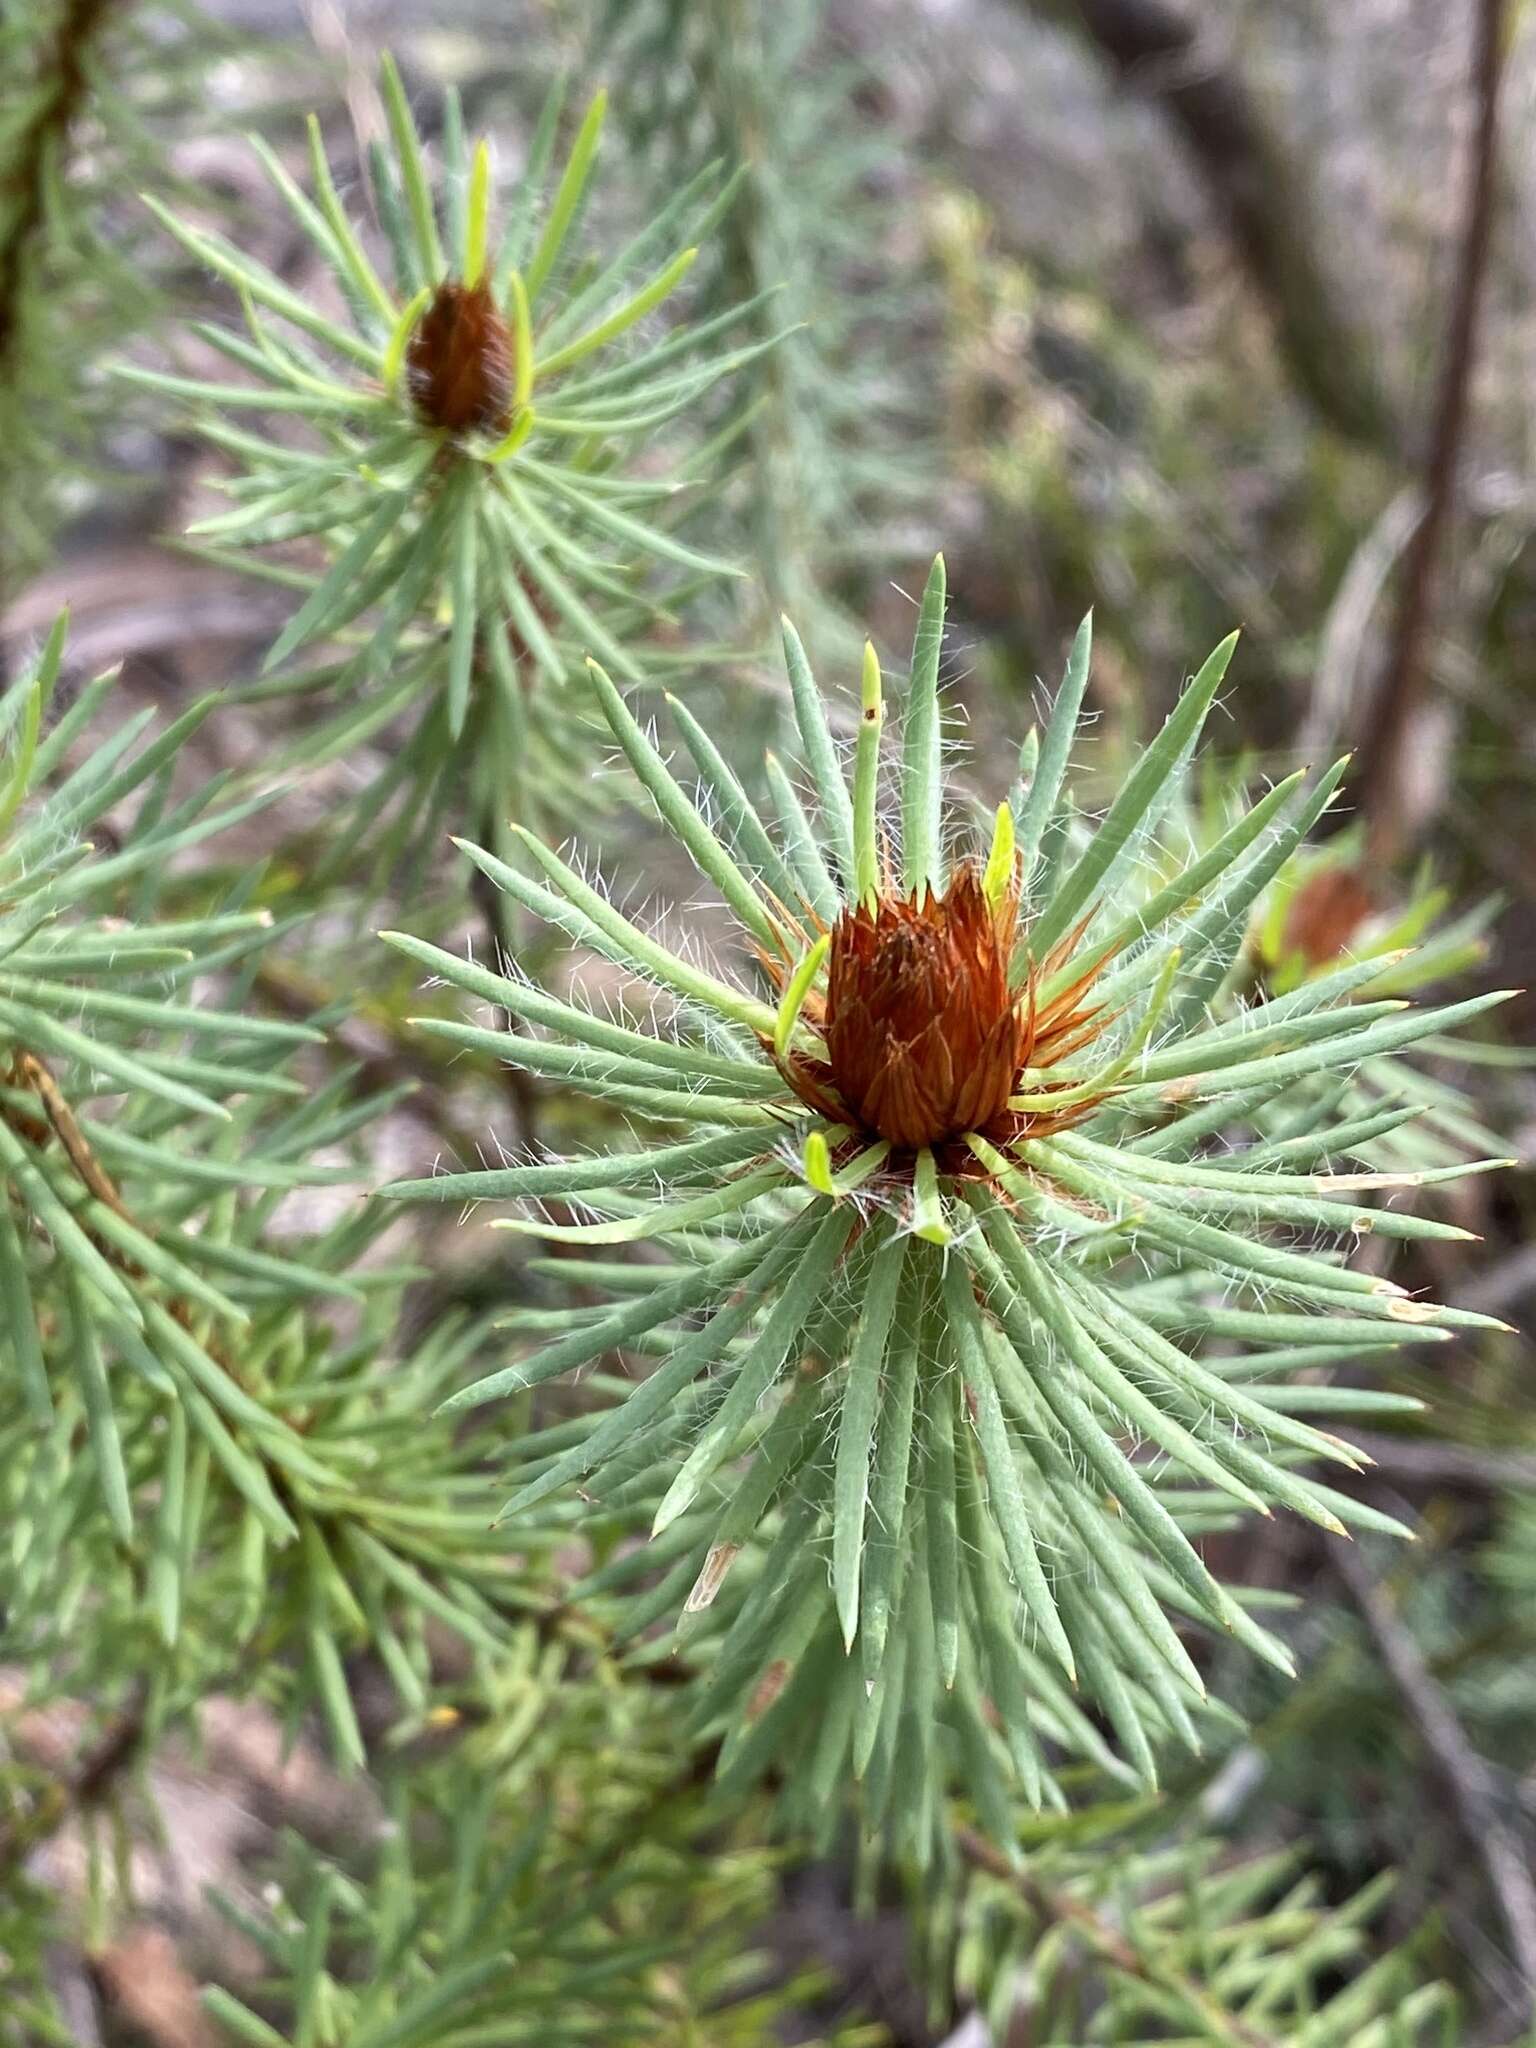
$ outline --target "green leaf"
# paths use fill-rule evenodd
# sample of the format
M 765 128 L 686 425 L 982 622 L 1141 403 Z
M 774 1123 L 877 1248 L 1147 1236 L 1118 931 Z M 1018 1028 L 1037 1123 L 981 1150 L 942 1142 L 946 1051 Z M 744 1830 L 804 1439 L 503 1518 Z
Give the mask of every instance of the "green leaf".
M 816 787 L 823 825 L 845 888 L 855 888 L 854 824 L 852 803 L 819 691 L 815 683 L 802 642 L 788 617 L 781 617 L 784 658 L 802 747 Z
M 881 1411 L 868 1497 L 868 1530 L 861 1574 L 859 1632 L 861 1668 L 866 1684 L 880 1676 L 907 1561 L 903 1536 L 912 1461 L 916 1395 L 935 1254 L 922 1252 L 914 1243 L 901 1270 L 894 1327 L 887 1347 Z
M 36 1312 L 26 1271 L 24 1251 L 10 1213 L 9 1203 L 0 1197 L 0 1290 L 11 1347 L 28 1413 L 35 1427 L 46 1428 L 53 1420 L 53 1404 L 37 1326 Z
M 856 902 L 868 905 L 881 893 L 881 865 L 877 818 L 878 773 L 883 721 L 882 679 L 878 657 L 870 641 L 864 645 L 861 690 L 861 713 L 856 745 L 853 803 L 853 829 Z
M 946 575 L 943 554 L 935 557 L 921 603 L 912 654 L 908 692 L 903 717 L 902 817 L 905 884 L 909 894 L 920 900 L 926 891 L 936 893 L 943 887 L 940 836 L 941 804 L 943 784 L 942 739 L 938 691 L 938 671 L 942 645 L 946 597 Z
M 1089 845 L 1054 891 L 1031 931 L 1029 940 L 1038 958 L 1043 956 L 1090 906 L 1096 891 L 1108 885 L 1134 835 L 1142 833 L 1166 797 L 1170 784 L 1194 746 L 1207 713 L 1236 648 L 1236 633 L 1219 644 L 1184 693 L 1155 740 L 1147 747 L 1125 781 Z M 1046 754 L 1051 750 L 1052 735 L 1047 733 Z
M 727 903 L 745 929 L 766 946 L 774 946 L 778 936 L 776 926 L 763 905 L 752 880 L 739 868 L 669 771 L 662 758 L 636 722 L 608 675 L 596 662 L 588 662 L 588 671 L 610 728 L 662 818 L 689 853 L 701 872 L 720 889 Z
M 563 909 L 558 920 L 584 940 L 590 933 L 606 955 L 729 1020 L 771 1039 L 776 1014 L 761 1003 L 669 953 L 614 910 L 609 902 L 525 829 L 514 825 L 512 831 L 555 884 L 576 916 Z M 454 842 L 493 882 L 524 901 L 527 894 L 515 872 L 480 850 L 456 838 Z
M 1090 610 L 1078 628 L 1036 765 L 1016 819 L 1016 836 L 1020 861 L 1027 888 L 1044 839 L 1045 829 L 1054 815 L 1071 750 L 1078 733 L 1081 706 L 1090 672 L 1093 618 Z
M 836 1444 L 832 1541 L 832 1584 L 845 1647 L 851 1651 L 858 1626 L 861 1575 L 870 1480 L 870 1458 L 880 1406 L 882 1378 L 905 1254 L 905 1239 L 887 1235 L 873 1258 L 847 1366 Z
M 497 1519 L 511 1519 L 572 1481 L 598 1469 L 665 1409 L 700 1374 L 715 1368 L 758 1311 L 762 1302 L 802 1256 L 821 1220 L 813 1206 L 784 1231 L 754 1241 L 755 1261 L 745 1268 L 733 1292 L 699 1329 L 678 1339 L 663 1363 L 630 1391 L 624 1400 L 572 1449 L 562 1454 L 512 1496 Z M 694 1276 L 687 1268 L 677 1285 L 686 1285 Z
M 419 276 L 422 283 L 435 284 L 445 275 L 446 265 L 417 135 L 395 59 L 387 50 L 381 57 L 381 74 L 386 112 L 409 209 Z
M 582 199 L 587 180 L 594 162 L 607 109 L 607 91 L 599 91 L 591 101 L 576 137 L 548 213 L 545 227 L 526 270 L 526 285 L 529 301 L 535 303 L 559 256 Z
M 947 1264 L 944 1281 L 945 1301 L 964 1385 L 970 1398 L 977 1443 L 988 1484 L 989 1499 L 1019 1595 L 1043 1643 L 1070 1679 L 1077 1677 L 1073 1651 L 1043 1567 L 992 1374 L 987 1361 L 980 1322 L 968 1273 L 957 1259 Z
M 478 566 L 479 510 L 471 479 L 467 477 L 457 494 L 449 543 L 449 582 L 452 619 L 447 682 L 447 722 L 450 740 L 457 742 L 462 738 L 468 715 L 478 637 L 479 611 Z
M 717 1413 L 693 1445 L 655 1514 L 652 1534 L 659 1535 L 689 1507 L 710 1475 L 732 1454 L 751 1415 L 781 1369 L 796 1335 L 818 1308 L 823 1290 L 839 1263 L 853 1227 L 853 1219 L 834 1206 L 820 1220 L 815 1234 L 797 1265 L 793 1284 L 781 1292 L 755 1338 L 751 1341 Z
M 691 268 L 698 255 L 697 248 L 684 248 L 648 283 L 589 331 L 535 363 L 535 375 L 546 379 L 556 375 L 584 356 L 601 348 L 627 331 L 670 296 Z
M 70 1318 L 68 1354 L 85 1418 L 91 1453 L 109 1522 L 118 1541 L 126 1547 L 133 1542 L 133 1513 L 121 1439 L 96 1325 L 81 1279 L 73 1269 L 67 1278 Z

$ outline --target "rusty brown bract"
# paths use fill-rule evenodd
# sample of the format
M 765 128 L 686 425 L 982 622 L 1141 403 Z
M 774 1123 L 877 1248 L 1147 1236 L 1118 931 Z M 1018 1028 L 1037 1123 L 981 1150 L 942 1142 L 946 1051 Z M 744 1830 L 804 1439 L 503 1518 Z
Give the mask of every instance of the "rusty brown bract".
M 1024 1021 L 1009 989 L 1010 933 L 1002 931 L 973 870 L 963 869 L 943 898 L 883 898 L 845 913 L 833 927 L 824 1026 L 828 1060 L 837 1093 L 863 1126 L 901 1149 L 914 1149 L 984 1127 L 1005 1111 L 1019 1060 Z
M 1316 872 L 1296 891 L 1288 910 L 1281 938 L 1281 957 L 1299 955 L 1311 969 L 1332 963 L 1342 955 L 1373 910 L 1371 894 L 1360 877 L 1348 868 L 1335 868 Z
M 979 872 L 968 864 L 958 870 L 944 896 L 882 894 L 873 902 L 845 910 L 832 928 L 825 1000 L 807 1004 L 805 1019 L 822 1033 L 825 1061 L 796 1051 L 782 1064 L 786 1077 L 806 1104 L 868 1139 L 884 1139 L 900 1154 L 928 1147 L 954 1148 L 939 1162 L 955 1173 L 978 1170 L 960 1141 L 973 1132 L 998 1143 L 1063 1127 L 1094 1106 L 1085 1101 L 1057 1114 L 1009 1110 L 1021 1070 L 1045 1068 L 1093 1038 L 1107 1019 L 1080 1001 L 1103 961 L 1041 1005 L 1039 987 L 1063 965 L 1080 931 L 1018 979 L 1013 969 L 1020 938 L 1016 884 L 993 906 L 986 898 Z
M 514 372 L 514 343 L 511 331 L 483 280 L 471 288 L 451 281 L 441 284 L 413 332 L 406 353 L 407 386 L 418 416 L 428 424 L 452 431 L 503 435 L 510 425 Z

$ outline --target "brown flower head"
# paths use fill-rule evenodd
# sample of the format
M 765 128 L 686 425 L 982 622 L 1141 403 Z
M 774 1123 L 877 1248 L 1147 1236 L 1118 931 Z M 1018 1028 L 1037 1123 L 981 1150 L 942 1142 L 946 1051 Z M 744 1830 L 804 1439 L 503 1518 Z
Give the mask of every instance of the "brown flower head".
M 1097 1034 L 1104 1020 L 1098 1010 L 1079 1007 L 1098 965 L 1041 1006 L 1040 982 L 1056 972 L 1079 933 L 1019 978 L 1013 969 L 1019 940 L 1017 883 L 990 902 L 977 867 L 961 865 L 943 895 L 904 896 L 886 893 L 844 911 L 832 927 L 825 999 L 806 1011 L 825 1041 L 825 1062 L 795 1051 L 784 1066 L 788 1078 L 807 1104 L 902 1153 L 938 1146 L 976 1132 L 1000 1141 L 1074 1120 L 1010 1111 L 1021 1069 L 1049 1066 Z
M 1299 956 L 1309 968 L 1319 968 L 1341 957 L 1373 910 L 1372 897 L 1362 877 L 1350 868 L 1324 868 L 1313 874 L 1297 890 L 1288 909 L 1280 944 L 1281 957 Z
M 430 425 L 456 432 L 505 433 L 510 425 L 515 363 L 513 335 L 483 279 L 471 287 L 451 281 L 441 283 L 413 331 L 406 353 L 406 382 L 418 416 Z

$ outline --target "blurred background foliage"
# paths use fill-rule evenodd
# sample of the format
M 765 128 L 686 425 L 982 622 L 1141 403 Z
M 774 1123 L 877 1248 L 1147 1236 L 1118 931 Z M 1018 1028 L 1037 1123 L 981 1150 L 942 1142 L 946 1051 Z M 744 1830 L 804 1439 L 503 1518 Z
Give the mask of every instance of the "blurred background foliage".
M 855 658 L 854 618 L 904 649 L 928 558 L 943 547 L 952 602 L 947 678 L 967 718 L 967 775 L 994 802 L 1083 610 L 1097 614 L 1090 781 L 1107 794 L 1168 709 L 1192 655 L 1242 625 L 1219 763 L 1190 805 L 1221 817 L 1223 777 L 1272 778 L 1356 747 L 1358 804 L 1255 938 L 1254 979 L 1280 988 L 1351 946 L 1444 931 L 1428 959 L 1449 993 L 1531 981 L 1536 967 L 1536 466 L 1536 43 L 1524 7 L 1474 0 L 658 0 L 217 0 L 205 8 L 28 0 L 0 11 L 0 658 L 18 676 L 68 603 L 61 703 L 117 660 L 119 704 L 177 715 L 209 687 L 251 679 L 314 565 L 300 539 L 265 578 L 174 538 L 219 509 L 228 460 L 106 369 L 108 355 L 188 377 L 224 374 L 188 319 L 236 320 L 236 298 L 150 226 L 137 190 L 195 209 L 298 292 L 318 289 L 315 260 L 239 137 L 252 125 L 301 181 L 312 105 L 349 204 L 368 210 L 367 144 L 386 134 L 376 57 L 392 47 L 432 151 L 443 85 L 516 170 L 554 78 L 612 93 L 605 173 L 581 232 L 609 249 L 715 158 L 743 184 L 681 294 L 696 322 L 744 304 L 756 335 L 795 331 L 663 433 L 654 468 L 717 478 L 681 531 L 752 573 L 690 594 L 685 623 L 648 622 L 660 668 L 686 645 L 693 714 L 739 760 L 786 725 L 772 622 L 790 608 L 827 674 Z M 80 1584 L 18 1576 L 0 1642 L 0 2041 L 136 2041 L 432 2041 L 430 1984 L 486 1962 L 462 1897 L 511 1857 L 519 1941 L 582 1959 L 587 1932 L 547 1903 L 619 1835 L 647 1841 L 604 1926 L 612 1990 L 527 2039 L 963 2041 L 988 2013 L 997 2043 L 1175 2039 L 1243 2043 L 1525 2039 L 1536 1975 L 1529 1860 L 1536 1829 L 1536 1419 L 1531 1178 L 1470 1181 L 1455 1212 L 1479 1243 L 1415 1247 L 1423 1286 L 1518 1328 L 1468 1334 L 1380 1376 L 1428 1407 L 1371 1435 L 1367 1501 L 1420 1527 L 1413 1551 L 1342 1551 L 1300 1524 L 1249 1524 L 1211 1539 L 1224 1574 L 1288 1597 L 1299 1684 L 1218 1657 L 1213 1688 L 1247 1719 L 1180 1768 L 1151 1812 L 1083 1777 L 1083 1814 L 1044 1824 L 1023 1884 L 957 1826 L 943 1888 L 914 1903 L 837 1828 L 770 1858 L 706 1818 L 670 1728 L 665 1659 L 629 1664 L 562 1605 L 588 1561 L 552 1542 L 497 1586 L 482 1523 L 494 1492 L 466 1439 L 412 1428 L 499 1310 L 552 1307 L 556 1274 L 434 1211 L 344 1228 L 334 1188 L 283 1198 L 290 1247 L 344 1239 L 367 1310 L 341 1337 L 306 1305 L 260 1395 L 281 1414 L 329 1362 L 328 1424 L 372 1406 L 375 1362 L 398 1375 L 373 1422 L 406 1492 L 454 1487 L 463 1527 L 425 1565 L 437 1606 L 397 1632 L 398 1556 L 422 1558 L 380 1503 L 297 1487 L 314 1539 L 270 1570 L 253 1536 L 224 1579 L 163 1567 L 158 1599 L 198 1618 L 146 1685 L 122 1676 L 143 1590 L 110 1532 L 69 1560 Z M 358 861 L 336 894 L 335 817 L 382 776 L 399 735 L 386 729 L 288 782 L 219 840 L 218 871 L 162 877 L 155 912 L 189 921 L 228 891 L 277 917 L 277 938 L 237 994 L 272 1015 L 337 1019 L 307 1068 L 360 1187 L 525 1142 L 594 1143 L 601 1112 L 411 1031 L 416 976 L 363 934 L 391 918 L 392 880 Z M 1529 997 L 1469 1059 L 1428 1052 L 1449 1142 L 1474 1123 L 1526 1160 L 1536 1145 Z M 195 769 L 258 779 L 300 731 L 288 700 L 239 695 L 185 742 Z M 691 886 L 605 772 L 582 824 L 645 899 Z M 519 944 L 456 886 L 444 846 L 428 937 Z M 465 1745 L 506 1764 L 474 1843 L 450 1844 Z M 343 1110 L 355 1085 L 395 1092 L 361 1134 Z M 85 1601 L 99 1616 L 88 1655 L 64 1627 Z M 563 1702 L 560 1741 L 527 1737 L 548 1702 Z M 353 1598 L 333 1558 L 372 1545 Z M 386 1892 L 399 1939 L 366 1953 Z M 3 1491 L 20 1513 L 30 1467 L 14 1458 Z M 602 963 L 557 964 L 601 999 Z M 690 1957 L 680 1977 L 648 1951 L 650 1936 Z M 259 1631 L 238 1574 L 272 1595 Z M 58 1920 L 41 1938 L 33 1891 L 53 1895 Z M 366 1752 L 377 1786 L 333 1771 Z

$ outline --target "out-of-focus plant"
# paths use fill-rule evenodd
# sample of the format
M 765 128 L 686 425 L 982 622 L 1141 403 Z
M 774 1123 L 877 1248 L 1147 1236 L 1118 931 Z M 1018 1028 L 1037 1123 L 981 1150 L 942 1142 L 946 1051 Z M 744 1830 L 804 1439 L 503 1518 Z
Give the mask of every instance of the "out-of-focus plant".
M 519 1739 L 473 1737 L 470 1755 L 420 1769 L 395 1787 L 387 1820 L 365 1857 L 340 1868 L 297 1841 L 286 1844 L 272 1908 L 259 1917 L 231 1900 L 223 1908 L 264 1957 L 261 1979 L 239 1991 L 210 1986 L 204 2002 L 233 2040 L 273 2048 L 280 2040 L 345 2040 L 359 2048 L 443 2048 L 449 2043 L 677 2044 L 754 2048 L 771 2037 L 789 1998 L 814 1986 L 776 1983 L 771 1964 L 749 1946 L 752 1926 L 771 1909 L 773 1858 L 721 1835 L 695 1791 L 679 1783 L 656 1700 L 569 1679 L 564 1697 L 530 1659 L 528 1699 L 515 1709 Z M 821 2037 L 831 2048 L 855 2048 L 878 2037 L 850 2024 Z M 538 1724 L 537 1707 L 548 1697 L 560 1699 L 559 1713 Z
M 1013 2015 L 1027 2012 L 1032 2040 L 1065 2048 L 1090 2037 L 1142 2048 L 1174 2040 L 1207 2048 L 1447 2048 L 1464 2038 L 1458 2001 L 1434 1975 L 1421 1940 L 1376 1953 L 1372 1931 L 1393 1886 L 1390 1873 L 1342 1901 L 1333 1901 L 1297 1850 L 1231 1859 L 1218 1840 L 1137 1841 L 1134 1834 L 1076 1846 L 1070 1824 L 1016 1870 L 971 1839 L 973 1870 L 959 1915 L 957 1972 L 989 2017 L 995 2040 L 1005 2040 Z
M 297 604 L 264 664 L 279 675 L 255 695 L 318 705 L 302 746 L 306 765 L 351 755 L 395 725 L 406 735 L 356 801 L 351 831 L 335 835 L 334 862 L 365 832 L 405 871 L 451 820 L 565 812 L 561 797 L 589 802 L 590 740 L 571 673 L 593 651 L 631 680 L 698 659 L 676 645 L 676 608 L 699 580 L 735 573 L 731 564 L 678 536 L 686 486 L 708 474 L 709 452 L 691 440 L 669 469 L 636 456 L 771 340 L 729 341 L 750 307 L 665 322 L 675 294 L 736 188 L 715 162 L 687 180 L 613 256 L 585 265 L 572 254 L 602 136 L 607 96 L 593 99 L 555 173 L 564 92 L 548 99 L 521 179 L 496 209 L 489 143 L 467 144 L 456 98 L 445 104 L 441 174 L 432 178 L 396 66 L 384 61 L 392 149 L 372 151 L 370 172 L 388 243 L 385 276 L 341 199 L 314 121 L 309 195 L 258 137 L 252 145 L 340 295 L 336 307 L 299 294 L 222 236 L 156 208 L 167 229 L 236 292 L 247 330 L 197 329 L 247 380 L 222 384 L 126 365 L 120 373 L 141 388 L 187 402 L 208 438 L 237 465 L 227 485 L 238 505 L 197 528 L 218 559 L 293 588 Z M 306 422 L 308 437 L 248 431 L 232 414 Z M 317 666 L 290 673 L 289 658 L 316 647 L 335 651 Z M 299 564 L 269 559 L 268 549 L 302 542 Z
M 252 1301 L 301 1300 L 338 1282 L 242 1247 L 243 1220 L 298 1186 L 339 1177 L 312 1164 L 303 1145 L 315 1108 L 283 1063 L 319 1032 L 245 1007 L 237 992 L 272 924 L 271 912 L 251 906 L 257 875 L 191 916 L 155 914 L 173 862 L 264 803 L 264 796 L 220 804 L 217 783 L 177 800 L 170 784 L 177 753 L 213 707 L 207 700 L 156 734 L 146 711 L 92 746 L 83 743 L 113 684 L 109 676 L 81 690 L 63 716 L 44 726 L 65 643 L 62 620 L 35 668 L 21 675 L 0 702 L 5 748 L 0 815 L 0 1242 L 6 1338 L 13 1366 L 3 1391 L 7 1422 L 29 1445 L 7 1476 L 30 1470 L 33 1491 L 13 1530 L 13 1556 L 23 1567 L 10 1607 L 21 1605 L 31 1558 L 45 1575 L 60 1567 L 59 1514 L 98 1491 L 118 1543 L 137 1543 L 132 1467 L 186 1455 L 188 1432 L 218 1457 L 229 1443 L 228 1421 L 249 1404 L 231 1353 L 251 1323 Z M 222 972 L 237 993 L 227 1009 L 200 1000 L 196 982 Z M 105 827 L 117 847 L 96 854 L 83 835 Z M 126 1386 L 138 1391 L 127 1437 L 118 1397 Z
M 1376 961 L 1377 971 L 1356 983 L 1351 1000 L 1364 1002 L 1416 998 L 1468 974 L 1488 957 L 1486 934 L 1499 906 L 1493 898 L 1449 919 L 1450 894 L 1425 867 L 1400 890 L 1385 881 L 1366 885 L 1362 830 L 1353 825 L 1300 852 L 1271 881 L 1252 909 L 1244 942 L 1216 999 L 1235 1013 L 1253 1002 L 1288 996 L 1345 965 Z M 1406 1172 L 1501 1148 L 1465 1090 L 1445 1075 L 1445 1066 L 1518 1062 L 1519 1053 L 1481 1040 L 1429 1038 L 1420 1044 L 1412 1061 L 1366 1058 L 1345 1071 L 1324 1073 L 1312 1084 L 1319 1096 L 1314 1125 L 1330 1137 L 1319 1158 L 1356 1159 L 1363 1165 Z M 1147 869 L 1147 888 L 1160 887 L 1178 860 L 1192 858 L 1217 841 L 1240 811 L 1253 778 L 1252 763 L 1239 758 L 1193 777 L 1170 819 L 1169 846 Z M 1291 1105 L 1264 1105 L 1259 1124 L 1269 1135 L 1296 1135 L 1271 1126 L 1290 1117 Z
M 102 358 L 165 305 L 134 190 L 165 187 L 170 177 L 165 144 L 173 114 L 183 114 L 225 36 L 211 21 L 176 11 L 98 0 L 20 0 L 0 17 L 0 383 L 0 601 L 10 602 L 27 576 L 44 563 L 60 521 L 85 507 L 102 475 L 102 440 L 112 426 L 117 395 L 101 372 Z
M 821 0 L 598 0 L 591 55 L 596 66 L 627 83 L 616 104 L 641 181 L 657 193 L 671 190 L 717 155 L 740 170 L 740 195 L 701 259 L 695 290 L 713 310 L 750 300 L 763 333 L 787 324 L 786 338 L 744 373 L 750 394 L 747 548 L 769 600 L 821 634 L 847 631 L 838 603 L 887 563 L 921 547 L 941 479 L 932 398 L 916 371 L 921 342 L 938 320 L 909 208 L 901 156 L 878 106 L 886 83 L 840 44 Z

